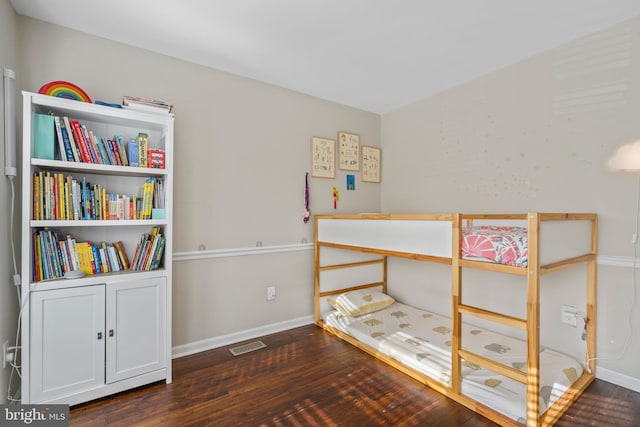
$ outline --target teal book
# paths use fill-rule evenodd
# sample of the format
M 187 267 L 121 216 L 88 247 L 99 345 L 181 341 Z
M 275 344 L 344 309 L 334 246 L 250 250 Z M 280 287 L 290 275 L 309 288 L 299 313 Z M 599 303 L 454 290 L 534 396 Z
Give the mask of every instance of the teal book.
M 50 115 L 39 114 L 35 114 L 33 122 L 34 124 L 33 134 L 34 140 L 34 157 L 37 158 L 50 160 L 54 160 L 55 150 L 55 136 L 54 117 Z

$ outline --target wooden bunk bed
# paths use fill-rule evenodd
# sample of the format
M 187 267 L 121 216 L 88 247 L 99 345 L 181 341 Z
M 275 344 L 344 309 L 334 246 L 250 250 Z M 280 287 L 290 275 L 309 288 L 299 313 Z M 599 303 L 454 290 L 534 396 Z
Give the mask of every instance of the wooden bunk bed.
M 520 214 L 447 214 L 401 215 L 391 214 L 315 215 L 314 296 L 315 323 L 319 326 L 434 389 L 499 424 L 506 426 L 552 426 L 595 378 L 596 253 L 597 245 L 597 214 L 533 213 Z M 387 294 L 387 257 L 395 257 L 451 265 L 451 301 L 450 338 L 446 343 L 450 350 L 447 378 L 435 378 L 421 370 L 400 361 L 395 354 L 384 350 L 375 342 L 367 343 L 358 336 L 324 320 L 328 298 L 335 307 L 336 299 L 348 294 L 377 289 Z M 587 361 L 579 365 L 581 369 L 549 406 L 541 407 L 540 281 L 542 276 L 578 265 L 586 266 L 584 327 Z M 463 273 L 466 269 L 477 269 L 521 276 L 526 285 L 526 317 L 521 318 L 462 303 Z M 507 265 L 498 260 L 489 261 L 462 255 L 463 233 L 477 224 L 496 224 L 519 223 L 524 225 L 528 254 L 525 260 Z M 526 362 L 515 368 L 469 349 L 463 339 L 463 315 L 525 331 L 524 354 Z M 479 369 L 485 369 L 523 385 L 525 416 L 515 419 L 494 405 L 481 402 L 465 392 L 463 369 L 470 364 Z M 567 244 L 567 237 L 553 231 L 542 233 L 543 223 L 562 227 L 566 224 L 582 224 L 577 229 L 583 243 L 562 251 Z M 355 270 L 378 268 L 380 277 L 362 284 Z M 352 317 L 339 312 L 338 317 L 351 321 L 371 315 Z M 354 251 L 371 259 L 348 258 Z M 335 272 L 344 272 L 348 278 L 335 280 Z M 368 320 L 370 326 L 383 322 Z M 346 259 L 335 254 L 347 254 Z M 545 250 L 553 254 L 545 257 Z M 396 317 L 398 309 L 390 314 Z M 369 335 L 385 335 L 381 332 Z

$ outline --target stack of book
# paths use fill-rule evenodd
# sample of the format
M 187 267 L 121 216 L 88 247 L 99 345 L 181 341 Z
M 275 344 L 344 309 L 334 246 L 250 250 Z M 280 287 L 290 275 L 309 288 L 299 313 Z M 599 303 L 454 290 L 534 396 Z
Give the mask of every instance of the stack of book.
M 50 118 L 50 123 L 45 123 L 39 127 L 46 127 L 51 124 L 50 132 L 36 140 L 36 149 L 41 144 L 41 153 L 36 153 L 36 157 L 51 160 L 58 158 L 63 161 L 79 162 L 120 166 L 126 166 L 165 169 L 165 151 L 159 148 L 153 148 L 150 144 L 148 135 L 140 131 L 137 136 L 128 139 L 116 134 L 112 139 L 102 138 L 90 130 L 83 124 L 78 121 L 65 116 L 35 115 L 39 117 Z M 54 155 L 54 142 L 57 138 L 58 155 Z M 40 133 L 45 133 L 43 129 L 36 129 Z
M 46 171 L 39 171 L 34 173 L 33 180 L 33 220 L 140 220 L 151 219 L 153 208 L 164 207 L 164 189 L 163 180 L 153 177 L 148 178 L 139 188 L 139 195 L 128 195 L 109 193 L 107 189 L 99 184 L 92 184 L 84 179 L 76 179 L 72 176 L 61 173 Z
M 84 125 L 77 120 L 71 119 L 65 116 L 53 116 L 56 135 L 58 143 L 60 160 L 98 164 L 129 166 L 126 142 L 120 135 L 116 135 L 111 139 L 104 139 L 95 134 Z
M 69 234 L 63 239 L 59 240 L 55 230 L 42 229 L 33 231 L 33 262 L 34 266 L 33 281 L 42 281 L 61 278 L 68 272 L 81 270 L 88 275 L 128 270 L 131 266 L 122 241 L 110 243 L 104 242 L 79 242 Z
M 164 101 L 156 100 L 145 98 L 127 96 L 123 96 L 123 100 L 122 103 L 123 107 L 132 109 L 155 112 L 163 112 L 168 114 L 172 111 L 173 105 Z

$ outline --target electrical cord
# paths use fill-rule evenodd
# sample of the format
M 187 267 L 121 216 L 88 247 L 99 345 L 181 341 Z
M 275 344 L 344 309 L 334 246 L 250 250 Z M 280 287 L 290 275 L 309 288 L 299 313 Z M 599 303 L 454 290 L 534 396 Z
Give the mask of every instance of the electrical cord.
M 13 262 L 13 284 L 16 290 L 19 308 L 19 312 L 17 321 L 16 334 L 13 349 L 13 357 L 9 364 L 11 368 L 7 386 L 7 401 L 10 403 L 20 403 L 20 398 L 13 395 L 11 391 L 13 380 L 16 375 L 21 380 L 21 364 L 17 361 L 21 359 L 21 349 L 20 336 L 22 313 L 28 297 L 22 301 L 19 283 L 20 278 L 17 267 L 15 246 L 13 237 L 14 233 L 15 190 L 14 180 L 15 176 L 8 176 L 10 184 L 11 192 L 9 238 L 11 247 Z M 21 389 L 19 381 L 17 389 L 17 393 Z
M 635 218 L 635 230 L 632 237 L 633 251 L 633 256 L 631 278 L 631 303 L 629 307 L 627 318 L 627 332 L 624 344 L 621 353 L 614 357 L 589 357 L 589 352 L 588 343 L 586 344 L 587 356 L 587 370 L 589 370 L 589 364 L 591 361 L 602 360 L 606 360 L 610 361 L 615 360 L 620 360 L 626 353 L 631 340 L 633 325 L 632 316 L 635 308 L 637 297 L 637 275 L 636 271 L 638 266 L 637 260 L 638 254 L 638 235 L 640 231 L 640 175 L 638 175 L 637 182 Z

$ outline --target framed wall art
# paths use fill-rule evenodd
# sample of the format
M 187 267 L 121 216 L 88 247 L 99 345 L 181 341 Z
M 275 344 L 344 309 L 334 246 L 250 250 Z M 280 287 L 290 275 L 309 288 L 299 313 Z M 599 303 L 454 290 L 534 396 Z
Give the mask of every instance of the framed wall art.
M 312 177 L 329 178 L 335 178 L 335 147 L 336 141 L 333 139 L 318 137 L 311 137 L 311 152 L 312 158 L 311 173 Z
M 362 148 L 362 182 L 368 182 L 379 183 L 381 176 L 381 149 L 376 147 L 364 146 Z
M 339 169 L 351 171 L 360 171 L 360 135 L 341 131 L 338 133 L 339 153 Z

